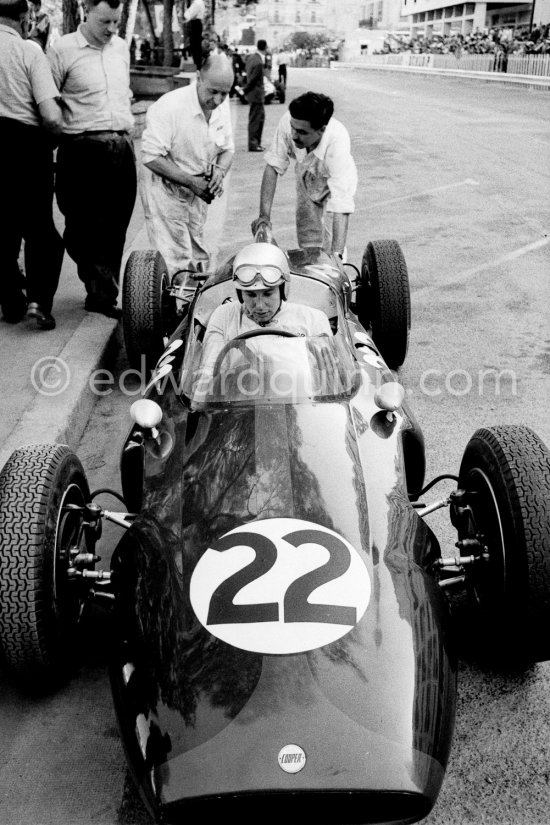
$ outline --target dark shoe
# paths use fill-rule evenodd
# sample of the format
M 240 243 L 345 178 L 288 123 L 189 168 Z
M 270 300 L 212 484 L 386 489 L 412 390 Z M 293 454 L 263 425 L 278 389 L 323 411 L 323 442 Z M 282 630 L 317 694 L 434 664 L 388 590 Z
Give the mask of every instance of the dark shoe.
M 37 328 L 46 331 L 54 329 L 57 326 L 53 315 L 42 310 L 38 303 L 32 302 L 28 304 L 27 317 L 36 319 L 37 324 Z
M 122 316 L 122 310 L 118 307 L 112 304 L 88 296 L 85 301 L 85 310 L 89 312 L 94 312 L 99 313 L 114 319 L 120 319 Z
M 15 324 L 21 321 L 25 317 L 27 310 L 27 302 L 24 296 L 22 294 L 19 298 L 9 304 L 10 305 L 5 304 L 1 306 L 3 319 L 8 323 Z
M 46 331 L 55 329 L 56 326 L 56 322 L 53 316 L 49 313 L 44 313 L 41 317 L 37 318 L 37 327 L 38 329 Z
M 263 152 L 265 151 L 265 147 L 261 146 L 258 146 L 254 147 L 250 147 L 248 151 L 251 152 Z

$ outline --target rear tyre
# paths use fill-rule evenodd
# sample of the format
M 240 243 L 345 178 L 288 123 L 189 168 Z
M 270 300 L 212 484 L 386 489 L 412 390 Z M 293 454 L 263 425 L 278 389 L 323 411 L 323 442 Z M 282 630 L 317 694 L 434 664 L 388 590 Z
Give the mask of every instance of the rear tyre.
M 411 320 L 411 306 L 409 281 L 406 263 L 401 248 L 396 240 L 377 240 L 368 243 L 362 259 L 361 274 L 357 288 L 356 299 L 356 310 L 360 323 L 366 328 L 371 328 L 373 338 L 385 361 L 391 369 L 397 369 L 403 365 L 407 355 Z
M 489 648 L 509 657 L 531 661 L 543 661 L 550 657 L 550 452 L 538 436 L 529 428 L 521 426 L 501 426 L 477 430 L 467 445 L 460 468 L 459 487 L 467 491 L 467 500 L 473 513 L 474 527 L 465 533 L 459 529 L 459 538 L 473 537 L 474 529 L 486 549 L 486 559 L 466 567 L 469 591 L 480 611 L 482 633 Z
M 122 302 L 124 341 L 128 360 L 132 368 L 140 370 L 144 364 L 147 377 L 162 354 L 167 340 L 177 324 L 176 303 L 169 291 L 170 283 L 167 267 L 161 254 L 154 250 L 135 250 L 130 255 L 127 262 L 124 276 Z
M 66 445 L 34 445 L 20 448 L 13 453 L 0 474 L 0 640 L 6 664 L 17 680 L 27 688 L 41 687 L 66 677 L 72 669 L 76 660 L 75 635 L 90 591 L 84 579 L 69 579 L 68 570 L 72 563 L 71 550 L 94 551 L 84 545 L 81 528 L 83 514 L 79 508 L 88 503 L 90 495 L 87 481 L 80 461 Z

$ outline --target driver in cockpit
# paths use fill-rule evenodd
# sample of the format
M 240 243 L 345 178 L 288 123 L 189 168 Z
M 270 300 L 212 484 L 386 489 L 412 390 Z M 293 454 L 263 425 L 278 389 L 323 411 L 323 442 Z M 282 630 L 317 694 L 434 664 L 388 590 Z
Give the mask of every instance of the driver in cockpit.
M 196 375 L 193 395 L 195 403 L 203 401 L 211 391 L 210 383 L 218 357 L 227 343 L 244 333 L 287 333 L 293 336 L 307 337 L 326 336 L 332 338 L 332 331 L 327 316 L 321 310 L 288 301 L 290 282 L 289 264 L 285 253 L 273 243 L 257 242 L 244 247 L 235 257 L 233 264 L 233 279 L 237 300 L 226 302 L 214 310 L 205 331 L 200 369 Z M 272 360 L 285 351 L 284 346 L 262 344 L 261 350 L 265 355 L 268 351 Z M 301 367 L 293 362 L 299 373 Z M 300 356 L 297 351 L 294 355 L 299 360 Z
M 203 343 L 203 362 L 212 363 L 224 344 L 242 333 L 258 329 L 269 329 L 286 331 L 299 336 L 333 335 L 327 316 L 321 310 L 288 301 L 290 278 L 289 264 L 285 253 L 274 244 L 258 242 L 246 246 L 236 255 L 233 264 L 233 279 L 238 300 L 223 304 L 214 311 L 208 323 Z

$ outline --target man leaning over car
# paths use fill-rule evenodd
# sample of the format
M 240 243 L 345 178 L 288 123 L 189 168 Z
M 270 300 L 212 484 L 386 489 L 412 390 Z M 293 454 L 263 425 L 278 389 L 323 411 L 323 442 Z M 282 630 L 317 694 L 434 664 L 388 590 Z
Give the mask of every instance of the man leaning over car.
M 354 197 L 357 185 L 357 172 L 351 152 L 350 138 L 347 129 L 333 117 L 334 105 L 330 97 L 312 92 L 307 92 L 292 101 L 279 123 L 270 148 L 265 155 L 266 165 L 262 179 L 260 201 L 260 216 L 251 224 L 254 236 L 262 224 L 271 227 L 271 211 L 279 176 L 285 173 L 292 158 L 295 162 L 297 200 L 296 209 L 296 225 L 299 248 L 319 247 L 343 257 L 345 253 L 349 216 L 354 210 Z

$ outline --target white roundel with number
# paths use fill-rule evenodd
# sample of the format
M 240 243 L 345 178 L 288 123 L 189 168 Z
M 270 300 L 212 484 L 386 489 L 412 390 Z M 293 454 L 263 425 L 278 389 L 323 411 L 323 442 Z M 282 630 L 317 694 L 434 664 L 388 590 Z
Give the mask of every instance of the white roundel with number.
M 368 571 L 360 555 L 350 543 L 334 531 L 307 521 L 284 518 L 273 518 L 249 523 L 229 531 L 207 549 L 196 565 L 190 581 L 190 601 L 199 621 L 212 635 L 238 648 L 266 654 L 291 654 L 316 649 L 341 638 L 357 624 L 365 612 L 370 598 L 371 586 Z

